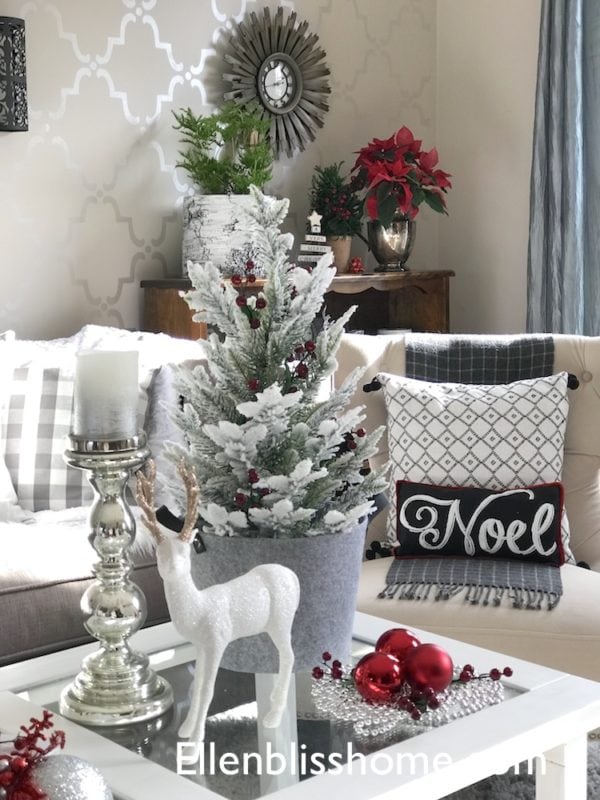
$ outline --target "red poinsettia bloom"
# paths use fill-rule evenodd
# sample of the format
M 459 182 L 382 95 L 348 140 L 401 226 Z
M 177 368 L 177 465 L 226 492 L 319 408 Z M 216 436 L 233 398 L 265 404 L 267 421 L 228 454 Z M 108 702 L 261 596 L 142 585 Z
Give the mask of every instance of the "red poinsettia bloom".
M 378 220 L 386 227 L 398 212 L 412 220 L 418 214 L 420 205 L 424 202 L 437 212 L 446 213 L 445 192 L 452 187 L 449 173 L 437 168 L 439 157 L 436 147 L 428 151 L 422 151 L 422 141 L 415 138 L 410 129 L 404 126 L 388 139 L 374 139 L 359 151 L 353 170 L 353 181 L 356 187 L 365 191 L 364 205 L 368 218 Z

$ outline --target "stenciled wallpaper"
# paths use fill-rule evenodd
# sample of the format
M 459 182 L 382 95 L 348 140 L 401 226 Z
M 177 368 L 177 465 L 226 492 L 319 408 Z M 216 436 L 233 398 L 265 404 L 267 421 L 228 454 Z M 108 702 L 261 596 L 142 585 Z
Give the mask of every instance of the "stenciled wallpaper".
M 195 112 L 209 113 L 220 100 L 223 34 L 235 18 L 277 3 L 247 0 L 0 0 L 0 15 L 25 17 L 30 127 L 28 132 L 0 133 L 0 329 L 14 328 L 19 336 L 45 338 L 70 334 L 88 321 L 136 329 L 141 323 L 141 279 L 181 275 L 181 202 L 191 188 L 184 172 L 176 168 L 178 137 L 170 110 L 190 105 Z M 404 123 L 430 148 L 435 143 L 436 0 L 283 0 L 319 35 L 331 72 L 330 112 L 315 142 L 292 159 L 279 159 L 268 191 L 292 199 L 288 228 L 301 237 L 308 208 L 307 194 L 314 165 L 343 160 L 349 170 L 354 160 L 353 152 L 375 136 L 383 139 Z M 410 267 L 437 269 L 437 220 L 427 209 L 419 216 L 417 240 Z

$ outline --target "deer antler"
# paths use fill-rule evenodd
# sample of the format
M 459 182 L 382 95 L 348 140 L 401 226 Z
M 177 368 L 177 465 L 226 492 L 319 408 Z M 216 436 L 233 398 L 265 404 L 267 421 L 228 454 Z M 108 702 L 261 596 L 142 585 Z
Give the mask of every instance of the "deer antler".
M 147 461 L 145 473 L 142 468 L 136 473 L 137 483 L 136 500 L 143 513 L 141 517 L 142 521 L 154 539 L 156 544 L 160 544 L 165 538 L 156 516 L 154 491 L 156 476 L 156 465 L 154 459 L 151 458 Z
M 186 505 L 186 512 L 183 527 L 178 536 L 181 541 L 188 542 L 192 539 L 196 525 L 198 514 L 199 490 L 196 476 L 193 468 L 187 465 L 182 458 L 178 466 L 178 471 L 181 477 L 185 487 L 187 500 Z

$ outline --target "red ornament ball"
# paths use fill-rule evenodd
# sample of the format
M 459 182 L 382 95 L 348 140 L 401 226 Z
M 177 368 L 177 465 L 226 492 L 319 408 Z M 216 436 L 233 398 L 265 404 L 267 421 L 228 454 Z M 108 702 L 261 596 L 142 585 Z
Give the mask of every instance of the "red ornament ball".
M 444 649 L 434 644 L 421 644 L 409 652 L 403 663 L 405 678 L 412 689 L 421 691 L 430 688 L 436 692 L 443 692 L 452 681 L 454 665 L 450 656 Z
M 421 644 L 420 640 L 409 630 L 402 628 L 394 628 L 383 633 L 376 642 L 375 649 L 378 652 L 384 653 L 392 655 L 402 662 L 410 652 Z
M 389 703 L 401 687 L 404 679 L 404 673 L 403 668 L 399 660 L 393 656 L 383 653 L 373 652 L 364 656 L 355 667 L 352 674 L 355 686 L 360 695 L 370 703 L 377 704 Z

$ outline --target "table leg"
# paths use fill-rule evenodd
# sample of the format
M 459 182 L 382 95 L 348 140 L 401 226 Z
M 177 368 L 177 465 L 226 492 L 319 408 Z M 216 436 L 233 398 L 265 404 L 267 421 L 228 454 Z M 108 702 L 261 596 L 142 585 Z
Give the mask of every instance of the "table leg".
M 265 728 L 261 721 L 270 708 L 270 696 L 277 676 L 273 674 L 256 674 L 255 680 L 258 728 L 258 743 L 264 769 L 260 778 L 261 794 L 267 794 L 297 783 L 299 779 L 297 765 L 297 751 L 298 743 L 295 682 L 293 674 L 289 687 L 286 707 L 280 725 L 276 728 Z M 269 765 L 268 752 L 279 755 L 272 757 Z
M 584 735 L 545 753 L 545 770 L 543 761 L 538 763 L 536 774 L 536 800 L 587 800 L 587 737 Z

